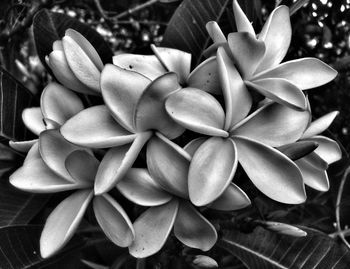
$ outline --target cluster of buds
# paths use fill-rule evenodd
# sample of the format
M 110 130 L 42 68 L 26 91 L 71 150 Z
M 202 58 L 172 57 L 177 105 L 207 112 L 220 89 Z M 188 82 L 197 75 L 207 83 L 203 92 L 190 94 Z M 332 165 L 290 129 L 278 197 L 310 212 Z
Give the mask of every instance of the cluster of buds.
M 217 242 L 217 231 L 210 221 L 201 214 L 203 207 L 224 211 L 238 210 L 249 206 L 251 202 L 247 194 L 237 185 L 236 170 L 239 164 L 256 188 L 270 198 L 281 203 L 294 204 L 302 203 L 306 200 L 305 184 L 319 191 L 328 191 L 329 184 L 326 170 L 329 164 L 341 159 L 341 152 L 336 142 L 319 134 L 328 128 L 337 114 L 333 112 L 312 122 L 310 105 L 303 91 L 328 83 L 337 75 L 336 71 L 318 59 L 306 58 L 281 63 L 287 52 L 291 37 L 291 28 L 288 8 L 280 5 L 271 14 L 258 36 L 235 0 L 233 8 L 238 31 L 225 37 L 216 22 L 209 22 L 206 28 L 214 43 L 206 51 L 208 58 L 191 71 L 191 54 L 175 49 L 151 46 L 155 55 L 121 54 L 113 58 L 113 64 L 104 65 L 96 51 L 84 37 L 72 29 L 67 30 L 65 37 L 53 44 L 53 51 L 47 58 L 47 62 L 60 84 L 50 83 L 42 93 L 40 108 L 29 108 L 23 111 L 24 124 L 40 138 L 34 140 L 9 143 L 15 149 L 28 153 L 23 165 L 10 178 L 11 184 L 27 192 L 48 193 L 76 190 L 55 208 L 48 218 L 41 236 L 40 244 L 42 257 L 49 257 L 63 247 L 72 237 L 91 202 L 98 223 L 108 238 L 118 246 L 128 247 L 131 255 L 140 258 L 152 255 L 162 248 L 173 228 L 175 237 L 185 245 L 207 251 Z M 121 206 L 108 192 L 114 188 L 133 203 L 148 208 L 132 223 Z M 74 91 L 86 94 L 101 95 L 104 103 L 86 108 Z M 199 135 L 183 147 L 175 143 L 187 129 Z M 146 163 L 143 168 L 132 167 L 142 150 L 146 150 Z M 258 102 L 253 95 L 262 96 Z

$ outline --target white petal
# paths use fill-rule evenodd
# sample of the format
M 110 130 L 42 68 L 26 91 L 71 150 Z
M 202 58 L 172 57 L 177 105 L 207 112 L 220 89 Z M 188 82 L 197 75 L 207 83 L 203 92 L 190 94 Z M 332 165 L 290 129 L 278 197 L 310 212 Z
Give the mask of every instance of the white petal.
M 302 175 L 297 166 L 288 158 L 277 150 L 271 147 L 269 147 L 259 142 L 242 137 L 234 137 L 238 151 L 238 158 L 240 163 L 250 179 L 259 190 L 269 197 L 279 202 L 290 204 L 296 204 L 303 203 L 306 198 Z
M 158 252 L 162 247 L 165 243 L 173 227 L 178 210 L 179 203 L 177 199 L 174 199 L 169 202 L 165 204 L 156 207 L 152 207 L 147 210 L 135 221 L 133 225 L 135 230 L 135 240 L 129 248 L 130 254 L 136 258 L 144 258 L 152 255 Z
M 40 108 L 38 107 L 35 107 L 31 108 L 25 108 L 22 113 L 22 119 L 26 127 L 32 132 L 37 135 L 38 135 L 43 131 L 46 129 L 44 123 L 42 113 Z
M 37 139 L 32 139 L 34 140 L 22 141 L 9 141 L 9 146 L 13 149 L 20 152 L 24 152 L 24 153 L 28 152 L 33 145 L 39 140 Z
M 72 143 L 83 146 L 97 148 L 104 148 L 127 144 L 131 142 L 135 139 L 136 135 L 127 131 L 114 120 L 106 106 L 101 105 L 99 106 L 90 107 L 80 112 L 65 123 L 60 130 L 63 137 Z
M 174 227 L 174 233 L 177 238 L 184 244 L 189 247 L 194 248 L 200 249 L 203 251 L 207 251 L 213 247 L 217 240 L 217 233 L 213 225 L 196 210 L 189 202 L 185 201 L 181 201 L 179 206 L 178 213 L 175 220 Z
M 84 183 L 85 182 L 88 184 L 93 185 L 97 171 L 98 167 L 100 163 L 94 156 L 83 150 L 76 150 L 67 157 L 65 162 L 65 166 L 67 170 L 71 176 L 76 182 L 80 182 Z
M 214 43 L 222 43 L 227 42 L 225 35 L 224 35 L 216 21 L 210 21 L 206 24 L 206 28 L 209 35 Z
M 88 190 L 80 190 L 71 195 L 60 203 L 51 213 L 46 221 L 44 228 L 41 235 L 40 242 L 40 253 L 43 258 L 47 258 L 58 252 L 62 248 L 64 247 L 73 236 L 78 227 L 93 196 L 92 192 Z
M 232 3 L 233 11 L 234 15 L 237 29 L 238 32 L 247 32 L 254 36 L 255 38 L 255 32 L 253 27 L 249 20 L 239 5 L 237 0 L 233 0 L 233 5 Z
M 310 187 L 319 191 L 328 191 L 329 189 L 329 183 L 328 176 L 326 171 L 318 168 L 309 163 L 306 158 L 303 158 L 296 161 L 295 162 L 298 166 L 301 172 L 303 177 L 304 183 Z
M 329 127 L 332 123 L 339 113 L 338 111 L 333 111 L 313 121 L 308 127 L 302 137 L 303 139 L 305 138 L 309 138 L 322 133 L 323 132 L 327 129 L 329 128 Z
M 124 210 L 112 197 L 107 194 L 102 195 L 104 196 L 98 196 L 94 198 L 93 203 L 94 212 L 98 223 L 108 238 L 115 244 L 121 247 L 127 247 L 131 244 L 135 237 L 135 232 L 133 228 L 132 224 L 128 216 Z
M 318 155 L 325 161 L 329 164 L 333 163 L 341 159 L 342 155 L 341 149 L 340 148 L 336 141 L 333 140 L 327 137 L 321 136 L 313 136 L 313 137 L 306 140 L 313 141 L 319 144 L 319 145 L 315 150 L 314 152 Z
M 184 150 L 190 155 L 193 156 L 197 150 L 207 139 L 206 137 L 199 137 L 189 142 L 189 143 L 184 146 Z

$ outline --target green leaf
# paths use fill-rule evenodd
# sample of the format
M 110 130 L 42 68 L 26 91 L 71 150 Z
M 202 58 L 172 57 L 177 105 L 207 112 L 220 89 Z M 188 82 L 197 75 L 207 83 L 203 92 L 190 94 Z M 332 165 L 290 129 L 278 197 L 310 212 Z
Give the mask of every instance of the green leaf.
M 248 268 L 252 269 L 256 268 L 261 269 L 265 268 L 270 269 L 294 269 L 301 268 L 305 269 L 312 268 L 327 268 L 346 269 L 350 263 L 350 251 L 343 246 L 338 244 L 326 235 L 315 230 L 304 227 L 301 228 L 309 234 L 305 237 L 299 238 L 288 236 L 283 236 L 266 230 L 258 226 L 253 232 L 247 234 L 236 231 L 225 232 L 223 237 L 218 244 L 241 260 Z
M 34 38 L 38 55 L 42 63 L 46 66 L 47 70 L 50 70 L 46 64 L 45 60 L 45 56 L 49 54 L 52 50 L 52 45 L 55 40 L 59 40 L 65 35 L 65 31 L 69 28 L 76 30 L 86 37 L 98 52 L 101 58 L 104 63 L 108 63 L 112 61 L 113 54 L 108 45 L 100 35 L 93 29 L 89 26 L 72 17 L 63 14 L 52 12 L 46 9 L 41 9 L 35 16 L 33 20 L 33 26 Z

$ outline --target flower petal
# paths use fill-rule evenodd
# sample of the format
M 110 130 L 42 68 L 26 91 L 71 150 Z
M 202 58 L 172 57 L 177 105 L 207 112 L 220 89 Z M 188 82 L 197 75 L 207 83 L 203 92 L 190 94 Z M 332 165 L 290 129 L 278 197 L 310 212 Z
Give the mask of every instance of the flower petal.
M 178 123 L 188 129 L 202 134 L 227 137 L 228 136 L 227 132 L 223 130 L 224 126 L 225 116 L 224 112 L 219 102 L 210 94 L 198 89 L 190 88 L 186 88 L 170 95 L 167 99 L 165 105 L 166 110 L 171 117 Z
M 60 203 L 51 213 L 46 221 L 44 228 L 41 235 L 40 242 L 40 253 L 43 258 L 47 258 L 51 256 L 57 252 L 66 245 L 73 236 L 78 227 L 93 196 L 92 191 L 88 190 L 81 190 L 74 193 Z
M 220 94 L 221 90 L 218 71 L 217 70 L 217 61 L 215 56 L 214 56 L 207 59 L 198 65 L 190 74 L 187 79 L 187 83 L 188 87 L 200 89 L 213 94 Z
M 338 116 L 339 112 L 337 111 L 333 111 L 317 119 L 310 124 L 304 133 L 302 137 L 302 139 L 306 138 L 310 138 L 323 132 L 327 129 L 329 128 L 329 127 L 337 116 Z
M 90 58 L 90 54 L 86 51 L 84 47 L 80 47 L 80 44 L 75 41 L 71 36 L 65 35 L 62 39 L 64 50 L 65 55 L 69 66 L 74 74 L 78 79 L 78 80 L 91 89 L 97 92 L 100 92 L 100 74 L 102 70 L 101 66 L 96 66 L 94 60 Z
M 152 134 L 151 132 L 146 132 L 137 134 L 135 139 L 132 144 L 127 144 L 122 146 L 109 149 L 105 156 L 103 158 L 100 165 L 96 175 L 95 185 L 94 187 L 96 196 L 109 191 L 122 179 L 133 164 L 140 152 L 145 143 L 148 141 Z
M 304 237 L 308 234 L 306 232 L 297 227 L 287 224 L 278 222 L 270 221 L 264 221 L 263 224 L 264 228 L 282 235 L 287 235 L 295 237 Z
M 182 87 L 178 83 L 177 77 L 175 73 L 167 73 L 152 81 L 144 91 L 140 97 L 135 107 L 134 113 L 133 113 L 135 129 L 139 132 L 154 129 L 160 132 L 171 139 L 175 138 L 182 134 L 185 130 L 182 126 L 178 125 L 167 113 L 165 109 L 165 101 L 168 96 L 169 95 Z
M 224 35 L 216 21 L 209 21 L 206 25 L 206 29 L 209 35 L 214 43 L 222 43 L 227 42 L 225 35 Z
M 41 111 L 42 110 L 38 107 L 33 107 L 31 108 L 25 108 L 22 113 L 22 119 L 26 127 L 32 132 L 37 135 L 38 135 L 43 131 L 46 129 L 44 124 L 43 117 Z
M 40 134 L 39 143 L 39 148 L 41 156 L 44 161 L 49 168 L 54 172 L 68 181 L 74 182 L 74 180 L 68 172 L 65 166 L 65 162 L 68 156 L 74 151 L 83 149 L 71 143 L 64 139 L 58 130 L 46 130 Z
M 209 138 L 204 137 L 200 137 L 191 141 L 187 144 L 184 146 L 184 150 L 191 156 L 193 156 L 198 148 Z
M 227 211 L 238 210 L 246 207 L 250 205 L 252 203 L 251 202 L 249 198 L 245 192 L 232 182 L 226 189 L 221 196 L 217 199 L 211 204 L 208 206 L 213 209 Z
M 239 5 L 237 0 L 233 0 L 233 5 L 232 3 L 233 11 L 234 15 L 237 29 L 238 32 L 247 32 L 249 33 L 255 37 L 255 32 L 253 27 L 251 23 Z
M 167 71 L 176 73 L 178 77 L 180 84 L 185 84 L 188 76 L 190 74 L 191 62 L 191 54 L 177 49 L 161 47 L 157 47 L 152 44 L 151 47 L 152 50 L 161 63 L 166 67 Z
M 257 72 L 261 72 L 265 70 L 276 66 L 282 61 L 286 54 L 288 50 L 291 41 L 292 31 L 290 19 L 289 8 L 283 5 L 278 7 L 272 12 L 264 25 L 262 30 L 259 35 L 258 39 L 264 41 L 266 48 L 265 54 L 263 59 L 256 71 Z
M 135 239 L 131 246 L 129 246 L 129 250 L 130 254 L 136 258 L 144 258 L 152 255 L 158 252 L 162 247 L 165 243 L 170 233 L 175 221 L 177 215 L 179 203 L 177 199 L 174 199 L 169 202 L 165 204 L 156 207 L 152 207 L 147 210 L 135 221 L 133 225 L 135 230 Z
M 57 83 L 49 83 L 45 88 L 42 93 L 40 102 L 41 104 L 42 116 L 56 122 L 61 125 L 70 118 L 85 108 L 82 102 L 76 94 Z
M 269 197 L 279 202 L 291 204 L 298 204 L 304 202 L 306 198 L 302 175 L 297 166 L 288 158 L 277 150 L 262 143 L 243 137 L 234 136 L 234 140 L 236 143 L 238 151 L 238 158 L 240 163 L 250 179 L 259 190 Z
M 240 135 L 266 144 L 273 147 L 276 147 L 295 142 L 301 137 L 309 122 L 310 114 L 308 111 L 298 111 L 276 103 L 270 103 L 259 109 L 250 115 L 241 122 L 236 125 L 231 131 L 231 135 Z
M 49 54 L 48 59 L 48 64 L 53 73 L 57 80 L 61 83 L 66 87 L 80 93 L 97 95 L 98 93 L 82 83 L 74 74 L 69 66 L 65 55 L 63 51 L 55 50 Z
M 315 142 L 319 144 L 320 145 L 316 148 L 314 152 L 318 155 L 325 161 L 329 164 L 331 164 L 341 159 L 342 155 L 342 152 L 337 142 L 327 137 L 321 136 L 314 136 L 311 138 L 307 139 L 307 140 Z
M 313 88 L 318 87 L 327 83 L 334 79 L 337 75 L 337 71 L 328 65 L 318 59 L 314 58 L 304 58 L 285 62 L 275 67 L 255 75 L 252 80 L 267 78 L 281 78 L 286 79 L 295 85 L 300 89 L 304 90 Z
M 246 32 L 236 32 L 228 34 L 228 44 L 230 48 L 233 58 L 243 78 L 247 80 L 251 78 L 263 58 L 265 51 L 265 46 L 264 42 L 256 39 L 255 35 L 250 34 Z
M 113 57 L 113 64 L 118 66 L 124 69 L 137 72 L 147 77 L 152 80 L 153 80 L 167 72 L 165 68 L 158 59 L 155 55 L 143 55 L 123 53 Z
M 115 244 L 121 247 L 127 247 L 131 244 L 135 237 L 135 232 L 133 228 L 132 224 L 128 216 L 124 210 L 112 197 L 107 194 L 102 195 L 104 196 L 98 196 L 94 198 L 93 203 L 94 212 L 98 223 L 104 232 L 107 237 Z
M 229 129 L 235 124 L 241 120 L 246 117 L 250 110 L 252 105 L 252 98 L 245 85 L 233 62 L 226 53 L 224 48 L 219 48 L 217 54 L 219 76 L 222 88 L 224 98 L 225 102 L 226 113 L 225 124 L 225 130 Z
M 229 185 L 235 173 L 237 166 L 237 150 L 234 142 L 230 139 L 225 139 L 217 137 L 212 137 L 202 144 L 195 153 L 192 159 L 189 170 L 188 179 L 189 196 L 192 203 L 197 206 L 204 206 L 216 200 L 225 190 Z
M 319 191 L 328 191 L 329 187 L 329 183 L 328 176 L 326 171 L 322 169 L 320 169 L 309 163 L 306 158 L 303 158 L 296 161 L 295 162 L 298 166 L 301 172 L 303 177 L 304 183 L 310 187 Z
M 22 141 L 9 141 L 9 146 L 13 149 L 20 152 L 24 152 L 24 153 L 28 152 L 33 145 L 39 140 L 37 139 L 32 139 L 34 140 Z
M 128 199 L 136 204 L 144 206 L 156 206 L 164 204 L 168 202 L 172 199 L 172 195 L 163 190 L 152 178 L 147 170 L 148 169 L 135 168 L 131 168 L 125 176 L 116 186 L 119 191 Z
M 187 176 L 191 157 L 180 147 L 166 138 L 159 136 L 153 138 L 148 142 L 147 149 L 147 165 L 151 176 L 162 188 L 171 193 L 184 198 L 188 198 L 188 193 Z
M 69 182 L 55 173 L 45 164 L 40 155 L 39 150 L 38 144 L 34 144 L 28 153 L 28 154 L 22 167 L 15 171 L 10 177 L 10 183 L 17 188 L 26 191 L 36 193 L 51 193 L 82 188 L 87 186 L 83 186 Z
M 63 137 L 72 143 L 83 146 L 95 148 L 104 148 L 122 145 L 132 142 L 137 135 L 130 133 L 117 123 L 111 116 L 106 106 L 101 105 L 99 106 L 90 107 L 80 112 L 65 123 L 60 130 Z
M 309 154 L 315 150 L 318 146 L 318 143 L 317 143 L 313 141 L 298 141 L 293 143 L 287 144 L 277 148 L 277 149 L 289 158 L 294 161 L 299 159 Z
M 287 80 L 283 79 L 275 78 L 268 78 L 264 79 L 256 80 L 254 82 L 246 81 L 245 82 L 247 86 L 268 98 L 276 102 L 289 107 L 293 109 L 302 110 L 306 110 L 307 106 L 305 96 L 301 90 Z
M 194 248 L 200 249 L 203 251 L 207 251 L 212 248 L 215 244 L 217 240 L 217 234 L 216 230 L 213 225 L 196 210 L 189 202 L 185 201 L 181 201 L 179 205 L 178 213 L 175 220 L 174 227 L 174 233 L 177 238 L 184 244 L 189 247 Z
M 77 182 L 87 182 L 87 184 L 93 185 L 95 178 L 100 162 L 93 156 L 86 151 L 82 150 L 76 150 L 67 157 L 65 161 L 65 166 L 67 170 L 73 179 Z
M 136 105 L 143 92 L 151 81 L 151 80 L 139 73 L 133 71 L 129 71 L 113 65 L 107 64 L 103 70 L 101 76 L 101 88 L 103 97 L 106 105 L 111 111 L 113 116 L 118 123 L 131 132 L 135 130 L 133 122 L 133 114 Z

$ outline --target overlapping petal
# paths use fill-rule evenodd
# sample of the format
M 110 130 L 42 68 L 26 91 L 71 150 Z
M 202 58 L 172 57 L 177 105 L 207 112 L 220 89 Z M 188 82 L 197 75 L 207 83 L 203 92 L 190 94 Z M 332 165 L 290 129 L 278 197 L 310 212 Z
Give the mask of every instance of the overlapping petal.
M 310 187 L 319 191 L 327 191 L 329 188 L 329 182 L 327 173 L 325 170 L 315 166 L 308 162 L 308 158 L 303 158 L 296 161 L 296 162 L 301 172 L 303 177 L 304 183 Z
M 330 125 L 331 125 L 335 118 L 339 113 L 338 111 L 333 111 L 313 121 L 308 127 L 304 133 L 302 137 L 302 139 L 307 138 L 309 138 L 322 133 L 323 132 L 327 129 L 328 129 Z
M 314 152 L 318 155 L 325 161 L 329 164 L 333 163 L 341 159 L 342 155 L 341 149 L 340 148 L 336 141 L 333 140 L 329 138 L 322 136 L 314 136 L 311 138 L 307 140 L 312 141 L 313 141 L 319 144 L 320 145 L 316 148 Z
M 251 23 L 239 5 L 237 1 L 238 0 L 233 0 L 233 5 L 232 3 L 233 11 L 234 15 L 237 29 L 238 32 L 247 32 L 253 36 L 255 37 L 255 32 L 253 27 Z
M 65 166 L 67 170 L 73 179 L 77 182 L 86 182 L 92 186 L 94 182 L 98 167 L 100 163 L 95 157 L 84 150 L 76 150 L 67 157 L 65 161 Z
M 317 143 L 313 141 L 298 141 L 293 143 L 287 144 L 277 148 L 280 151 L 285 155 L 292 160 L 297 160 L 311 153 L 318 147 L 318 143 Z
M 22 119 L 26 127 L 32 132 L 37 135 L 38 135 L 43 131 L 46 129 L 45 126 L 43 119 L 42 113 L 40 108 L 38 107 L 34 107 L 30 108 L 27 108 L 23 110 L 22 115 Z
M 20 152 L 24 152 L 24 153 L 28 152 L 33 145 L 39 140 L 37 139 L 32 139 L 34 140 L 22 141 L 9 141 L 9 146 L 13 149 Z

